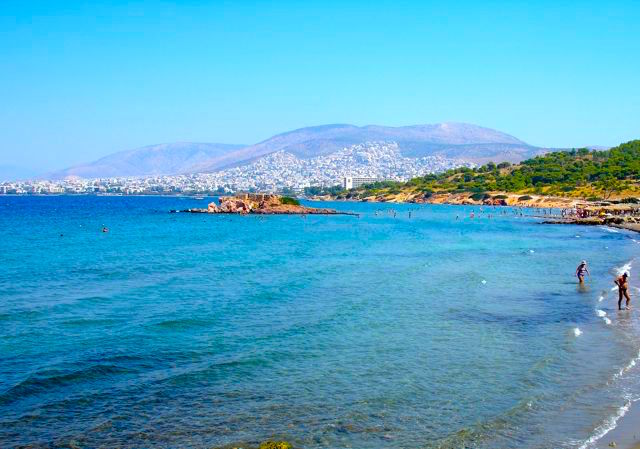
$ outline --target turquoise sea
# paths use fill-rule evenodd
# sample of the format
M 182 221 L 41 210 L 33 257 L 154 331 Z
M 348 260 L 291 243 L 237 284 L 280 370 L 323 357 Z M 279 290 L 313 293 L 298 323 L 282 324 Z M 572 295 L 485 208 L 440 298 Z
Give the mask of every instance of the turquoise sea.
M 543 225 L 527 211 L 449 206 L 351 203 L 315 204 L 358 212 L 362 216 L 228 216 L 167 213 L 171 209 L 204 206 L 208 200 L 153 197 L 0 197 L 0 448 L 209 448 L 232 444 L 239 448 L 272 438 L 290 440 L 297 448 L 590 448 L 640 394 L 640 303 L 636 265 L 640 264 L 639 235 L 605 228 Z M 630 270 L 636 310 L 617 312 L 612 279 L 621 270 Z M 580 259 L 588 259 L 592 275 L 583 289 L 577 286 L 574 271 Z

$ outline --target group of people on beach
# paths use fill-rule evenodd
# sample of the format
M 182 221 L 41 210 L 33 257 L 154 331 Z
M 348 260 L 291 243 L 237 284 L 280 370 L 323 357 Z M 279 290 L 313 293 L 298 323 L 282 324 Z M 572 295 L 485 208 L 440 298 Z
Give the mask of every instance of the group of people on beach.
M 631 308 L 630 304 L 631 300 L 629 293 L 629 289 L 628 278 L 629 276 L 627 272 L 625 272 L 614 280 L 615 285 L 617 285 L 619 297 L 618 302 L 618 310 L 622 310 L 622 303 L 623 299 L 626 299 L 626 310 Z M 575 274 L 578 278 L 580 284 L 583 284 L 586 275 L 591 275 L 588 269 L 586 260 L 582 260 L 578 266 Z

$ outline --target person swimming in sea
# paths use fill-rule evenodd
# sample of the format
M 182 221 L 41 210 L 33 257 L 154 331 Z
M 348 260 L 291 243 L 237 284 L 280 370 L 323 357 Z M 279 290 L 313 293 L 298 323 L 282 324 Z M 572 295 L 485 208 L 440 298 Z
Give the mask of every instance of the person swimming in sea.
M 590 273 L 587 267 L 587 263 L 584 259 L 579 265 L 576 270 L 576 274 L 575 274 L 578 278 L 580 284 L 584 283 L 585 274 L 590 276 Z
M 630 309 L 630 303 L 631 299 L 628 292 L 628 273 L 624 273 L 623 275 L 616 278 L 614 282 L 618 287 L 619 296 L 618 305 L 618 310 L 622 310 L 621 306 L 623 298 L 626 298 L 626 309 Z

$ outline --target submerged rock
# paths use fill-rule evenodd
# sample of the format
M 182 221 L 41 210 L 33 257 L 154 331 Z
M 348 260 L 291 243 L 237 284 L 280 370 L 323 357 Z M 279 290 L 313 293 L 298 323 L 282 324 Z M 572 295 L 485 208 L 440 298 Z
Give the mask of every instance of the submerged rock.
M 292 445 L 285 441 L 267 441 L 261 444 L 260 443 L 259 449 L 292 449 Z
M 293 446 L 289 442 L 285 441 L 275 441 L 269 440 L 262 443 L 258 446 L 256 446 L 253 444 L 233 444 L 212 448 L 215 449 L 293 449 Z

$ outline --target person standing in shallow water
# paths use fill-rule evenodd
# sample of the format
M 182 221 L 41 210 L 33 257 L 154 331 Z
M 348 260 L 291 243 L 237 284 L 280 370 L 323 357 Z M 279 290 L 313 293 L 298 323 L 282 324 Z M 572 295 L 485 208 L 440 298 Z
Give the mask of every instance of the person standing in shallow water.
M 622 310 L 621 306 L 623 298 L 626 298 L 626 308 L 629 309 L 631 300 L 628 291 L 628 273 L 624 273 L 623 275 L 617 278 L 614 282 L 618 287 L 619 296 L 618 305 L 618 310 Z
M 575 274 L 578 278 L 580 284 L 584 283 L 585 274 L 590 276 L 590 273 L 587 267 L 587 263 L 584 259 L 579 265 L 576 270 L 576 274 Z

